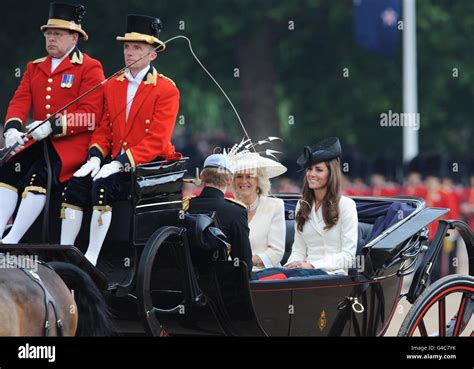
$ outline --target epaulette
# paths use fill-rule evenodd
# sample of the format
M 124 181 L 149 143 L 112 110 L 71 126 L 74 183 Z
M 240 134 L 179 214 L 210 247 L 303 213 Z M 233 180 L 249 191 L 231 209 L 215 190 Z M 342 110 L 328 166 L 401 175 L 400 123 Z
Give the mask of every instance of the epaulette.
M 187 211 L 189 208 L 189 204 L 190 200 L 195 196 L 190 195 L 185 197 L 184 197 L 182 201 L 182 209 L 183 211 Z
M 168 77 L 160 73 L 159 76 L 162 78 L 167 80 L 171 83 L 176 87 L 176 85 L 174 81 Z
M 244 208 L 245 209 L 247 209 L 247 206 L 243 203 L 233 198 L 227 198 L 226 196 L 225 200 L 232 203 L 240 206 Z
M 39 58 L 31 62 L 34 64 L 40 63 L 46 60 L 46 57 L 41 57 L 43 58 Z

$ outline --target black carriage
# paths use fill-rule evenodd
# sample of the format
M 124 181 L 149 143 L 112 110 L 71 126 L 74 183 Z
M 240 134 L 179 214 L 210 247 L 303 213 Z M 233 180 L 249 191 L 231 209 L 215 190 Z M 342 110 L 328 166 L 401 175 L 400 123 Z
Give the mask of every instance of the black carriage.
M 53 194 L 47 215 L 37 221 L 19 245 L 0 245 L 3 252 L 37 255 L 42 261 L 68 261 L 88 272 L 106 297 L 114 315 L 117 331 L 122 334 L 179 335 L 280 336 L 379 336 L 385 333 L 400 299 L 404 297 L 413 304 L 399 330 L 399 335 L 474 335 L 468 331 L 474 308 L 474 234 L 464 222 L 456 220 L 441 220 L 433 240 L 429 242 L 427 226 L 445 214 L 449 209 L 426 208 L 423 199 L 404 197 L 355 197 L 359 216 L 357 257 L 347 276 L 339 275 L 289 278 L 285 280 L 249 280 L 247 264 L 228 259 L 228 245 L 212 214 L 187 214 L 182 211 L 182 187 L 186 170 L 186 159 L 175 161 L 162 161 L 139 166 L 132 170 L 132 194 L 128 200 L 115 203 L 112 224 L 96 268 L 81 253 L 87 246 L 90 214 L 86 214 L 76 247 L 58 245 L 60 226 L 60 197 Z M 430 275 L 438 258 L 445 236 L 453 229 L 457 229 L 466 246 L 469 272 L 465 275 L 449 275 L 430 284 Z M 299 195 L 276 195 L 285 201 L 287 232 L 285 259 L 290 255 L 294 228 L 294 208 Z M 446 308 L 447 297 L 455 293 L 460 297 L 454 312 Z M 436 309 L 436 327 L 427 327 L 425 320 L 429 311 Z M 401 295 L 403 280 L 408 274 L 412 279 L 408 293 Z

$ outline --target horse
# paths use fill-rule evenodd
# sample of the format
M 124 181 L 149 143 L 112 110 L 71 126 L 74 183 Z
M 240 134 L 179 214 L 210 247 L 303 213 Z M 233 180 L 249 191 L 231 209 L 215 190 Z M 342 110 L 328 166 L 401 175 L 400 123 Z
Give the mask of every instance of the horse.
M 26 268 L 19 265 L 8 265 L 0 269 L 0 313 L 2 317 L 0 321 L 0 336 L 109 336 L 113 334 L 113 329 L 111 315 L 104 297 L 89 275 L 78 267 L 69 263 L 53 261 L 46 264 L 37 261 L 34 268 Z

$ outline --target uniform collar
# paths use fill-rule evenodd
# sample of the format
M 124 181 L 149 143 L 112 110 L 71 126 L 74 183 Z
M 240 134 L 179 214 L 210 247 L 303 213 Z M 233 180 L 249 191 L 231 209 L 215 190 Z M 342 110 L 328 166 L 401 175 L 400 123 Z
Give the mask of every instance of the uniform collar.
M 150 64 L 150 66 L 147 73 L 144 78 L 144 83 L 145 85 L 149 84 L 153 84 L 155 87 L 157 83 L 158 74 L 157 70 L 152 66 Z
M 69 54 L 69 57 L 72 64 L 79 64 L 77 65 L 83 64 L 83 60 L 84 58 L 82 53 L 76 45 L 71 51 Z
M 52 62 L 54 60 L 59 60 L 59 65 L 63 62 L 66 57 L 69 57 L 71 64 L 77 64 L 79 65 L 83 63 L 83 55 L 76 45 L 70 50 L 61 58 L 56 58 L 50 57 Z M 38 59 L 33 62 L 43 61 L 47 58 L 43 58 L 45 59 Z
M 138 84 L 144 79 L 145 75 L 149 72 L 150 68 L 150 65 L 148 65 L 137 73 L 137 74 L 134 78 L 129 69 L 126 70 L 125 75 L 129 82 L 134 82 Z
M 58 60 L 60 61 L 59 65 L 67 56 L 69 56 L 70 62 L 73 64 L 82 64 L 83 62 L 83 55 L 76 45 L 70 51 L 61 58 L 53 58 L 49 55 L 32 61 L 33 64 L 38 64 L 46 62 L 48 62 L 48 59 L 53 60 Z
M 150 65 L 144 77 L 143 78 L 143 82 L 145 85 L 152 84 L 156 87 L 158 76 L 159 75 L 155 68 L 151 65 Z M 127 70 L 119 75 L 116 79 L 117 80 L 121 82 L 122 82 L 126 79 Z
M 200 197 L 215 198 L 224 198 L 224 193 L 220 190 L 216 188 L 212 187 L 205 186 L 202 191 L 200 195 Z

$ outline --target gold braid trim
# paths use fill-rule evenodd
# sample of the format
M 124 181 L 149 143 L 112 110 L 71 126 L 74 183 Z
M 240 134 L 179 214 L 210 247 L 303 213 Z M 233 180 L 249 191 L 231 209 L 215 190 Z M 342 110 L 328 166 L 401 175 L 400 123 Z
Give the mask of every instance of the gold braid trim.
M 46 192 L 47 192 L 45 188 L 37 186 L 26 186 L 22 194 L 22 198 L 26 198 L 28 192 L 30 192 L 34 191 L 38 192 L 42 194 L 46 194 Z
M 136 164 L 131 151 L 130 149 L 126 150 L 126 152 L 125 152 L 130 162 L 130 166 L 131 164 L 132 168 L 135 168 L 136 166 Z
M 23 122 L 21 121 L 23 120 L 17 117 L 13 117 L 9 119 L 5 122 L 5 125 L 11 121 L 17 120 L 21 122 L 22 124 Z
M 6 188 L 15 192 L 18 193 L 18 189 L 8 184 L 0 182 L 0 187 Z
M 112 207 L 108 205 L 103 205 L 105 206 L 93 206 L 93 210 L 97 210 L 101 212 L 100 216 L 99 217 L 98 222 L 99 226 L 102 226 L 103 224 L 102 217 L 102 213 L 110 211 L 110 212 L 112 211 Z
M 65 216 L 65 212 L 66 208 L 69 208 L 75 210 L 81 211 L 83 210 L 81 207 L 66 203 L 63 203 L 62 202 L 61 207 L 60 219 L 66 219 Z
M 94 144 L 90 146 L 89 149 L 93 148 L 94 147 L 98 149 L 101 153 L 104 158 L 107 156 L 102 148 L 97 144 Z
M 182 210 L 186 212 L 189 208 L 189 206 L 190 200 L 195 196 L 190 196 L 192 195 L 188 196 L 187 196 L 183 198 L 182 203 Z

